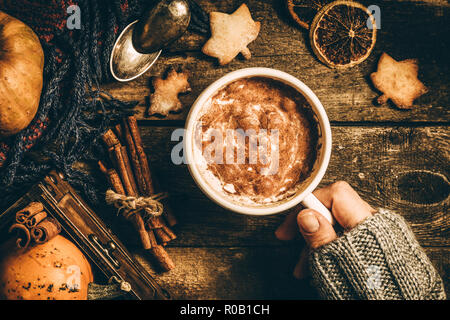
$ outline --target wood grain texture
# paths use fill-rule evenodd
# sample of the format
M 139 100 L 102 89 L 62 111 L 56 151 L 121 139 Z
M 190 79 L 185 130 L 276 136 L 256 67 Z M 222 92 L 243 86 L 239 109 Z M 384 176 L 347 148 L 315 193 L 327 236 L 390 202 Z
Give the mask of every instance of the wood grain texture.
M 253 56 L 248 62 L 239 56 L 227 66 L 220 67 L 215 59 L 203 55 L 200 50 L 207 38 L 188 32 L 165 52 L 155 66 L 141 78 L 126 84 L 114 83 L 103 84 L 102 89 L 125 101 L 138 100 L 139 104 L 137 108 L 145 149 L 151 162 L 152 172 L 171 195 L 171 203 L 180 223 L 175 228 L 178 238 L 166 248 L 178 267 L 168 273 L 156 276 L 157 280 L 172 291 L 176 299 L 297 299 L 318 297 L 306 281 L 295 281 L 291 275 L 302 245 L 301 239 L 287 244 L 274 239 L 274 231 L 285 215 L 257 218 L 230 213 L 210 201 L 198 188 L 189 173 L 186 165 L 174 165 L 171 161 L 172 148 L 179 142 L 171 141 L 171 135 L 176 126 L 182 127 L 191 106 L 199 94 L 214 81 L 229 72 L 246 67 L 270 67 L 285 71 L 299 78 L 313 90 L 322 102 L 333 125 L 333 152 L 329 168 L 321 186 L 340 180 L 347 180 L 372 206 L 392 209 L 405 217 L 441 275 L 449 292 L 449 232 L 450 220 L 448 214 L 450 188 L 448 179 L 450 172 L 449 124 L 450 120 L 449 103 L 450 64 L 447 55 L 450 50 L 450 43 L 446 40 L 450 31 L 450 6 L 446 0 L 361 1 L 367 5 L 379 5 L 381 12 L 381 26 L 374 51 L 365 62 L 348 70 L 332 70 L 317 61 L 311 50 L 307 32 L 297 27 L 287 13 L 283 0 L 247 0 L 247 4 L 254 19 L 262 23 L 260 36 L 248 46 Z M 373 101 L 380 95 L 369 80 L 370 73 L 375 71 L 378 59 L 383 51 L 398 60 L 417 58 L 419 62 L 419 77 L 429 89 L 429 93 L 416 100 L 416 106 L 410 110 L 400 110 L 389 104 L 378 107 Z M 170 66 L 186 68 L 190 71 L 191 94 L 180 96 L 185 107 L 182 112 L 164 118 L 144 117 L 151 90 L 150 77 L 162 75 Z M 241 0 L 219 1 L 197 0 L 208 11 L 233 12 L 242 2 Z M 115 230 L 126 244 L 138 247 L 138 240 L 129 225 L 119 222 Z M 152 270 L 143 253 L 136 248 L 136 256 L 148 269 Z
M 291 246 L 272 248 L 261 247 L 253 248 L 168 248 L 168 253 L 174 260 L 176 268 L 166 274 L 156 274 L 152 272 L 152 266 L 148 264 L 147 259 L 142 252 L 136 253 L 135 258 L 154 274 L 159 284 L 170 290 L 174 299 L 318 299 L 315 289 L 309 283 L 309 279 L 303 280 L 297 280 L 291 275 L 299 256 L 300 246 Z M 448 296 L 449 293 L 449 284 L 447 271 L 450 266 L 450 251 L 446 248 L 426 248 L 426 252 L 443 279 Z
M 326 185 L 338 180 L 346 180 L 359 192 L 362 197 L 375 207 L 384 207 L 397 211 L 409 221 L 421 244 L 427 246 L 450 246 L 449 233 L 450 221 L 448 211 L 450 187 L 447 178 L 450 174 L 449 129 L 445 127 L 390 128 L 386 127 L 332 127 L 334 142 L 332 156 L 328 170 L 321 185 Z M 176 231 L 178 239 L 171 242 L 170 246 L 276 246 L 280 244 L 274 237 L 273 232 L 283 219 L 283 215 L 264 217 L 248 217 L 228 212 L 212 202 L 198 188 L 189 173 L 186 165 L 174 165 L 171 161 L 171 150 L 178 142 L 171 142 L 172 127 L 143 127 L 141 130 L 146 152 L 151 160 L 152 172 L 160 181 L 164 189 L 169 191 L 173 208 L 179 222 Z M 123 237 L 132 243 L 133 237 L 127 232 L 123 232 Z
M 191 94 L 182 96 L 181 100 L 186 107 L 178 114 L 171 114 L 167 119 L 184 120 L 190 107 L 198 95 L 210 84 L 228 72 L 247 67 L 270 67 L 285 71 L 297 77 L 311 87 L 325 106 L 331 120 L 335 122 L 347 122 L 351 121 L 364 122 L 419 122 L 428 121 L 448 123 L 450 119 L 448 87 L 450 80 L 450 67 L 446 54 L 450 49 L 448 41 L 444 41 L 450 31 L 448 20 L 450 6 L 440 5 L 433 1 L 424 2 L 412 1 L 370 1 L 366 4 L 377 5 L 381 8 L 381 28 L 378 33 L 377 45 L 368 60 L 357 66 L 348 70 L 338 70 L 330 69 L 322 64 L 315 58 L 309 45 L 308 34 L 294 25 L 283 6 L 284 1 L 266 1 L 249 0 L 248 5 L 255 19 L 262 22 L 261 34 L 249 47 L 252 52 L 253 58 L 247 61 L 239 57 L 226 66 L 220 67 L 215 60 L 202 54 L 200 50 L 207 38 L 189 32 L 175 43 L 146 75 L 132 82 L 126 84 L 114 83 L 106 84 L 101 87 L 121 100 L 138 100 L 139 119 L 160 119 L 156 116 L 145 118 L 145 111 L 148 106 L 148 98 L 150 94 L 150 77 L 162 75 L 169 66 L 183 67 L 191 71 L 190 83 L 193 90 Z M 370 72 L 375 71 L 378 58 L 385 51 L 398 60 L 413 58 L 419 59 L 420 71 L 419 77 L 428 87 L 430 92 L 416 101 L 417 106 L 408 111 L 398 109 L 391 105 L 376 106 L 373 101 L 380 95 L 373 87 L 369 79 Z M 207 11 L 233 12 L 243 1 L 205 1 L 200 1 Z

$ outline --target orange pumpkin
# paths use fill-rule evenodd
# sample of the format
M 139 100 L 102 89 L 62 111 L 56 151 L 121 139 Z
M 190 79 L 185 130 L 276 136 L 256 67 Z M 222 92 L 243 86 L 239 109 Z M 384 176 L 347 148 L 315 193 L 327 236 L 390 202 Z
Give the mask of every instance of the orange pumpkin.
M 83 300 L 87 299 L 88 289 L 88 284 L 93 281 L 93 275 L 91 267 L 83 253 L 82 253 L 71 241 L 59 235 L 46 243 L 34 246 L 24 250 L 16 249 L 14 241 L 4 244 L 0 252 L 0 299 L 17 300 L 21 299 L 26 300 Z
M 35 116 L 38 109 L 43 83 L 44 54 L 39 39 L 32 29 L 22 22 L 1 11 L 0 12 L 0 138 L 6 137 L 16 134 L 28 126 Z

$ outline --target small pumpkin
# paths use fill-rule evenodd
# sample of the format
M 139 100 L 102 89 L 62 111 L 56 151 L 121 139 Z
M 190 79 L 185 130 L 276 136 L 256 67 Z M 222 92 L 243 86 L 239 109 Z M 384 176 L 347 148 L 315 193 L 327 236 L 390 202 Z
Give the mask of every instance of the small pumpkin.
M 87 300 L 88 286 L 94 280 L 91 266 L 82 252 L 77 248 L 75 244 L 62 236 L 58 235 L 46 243 L 20 250 L 15 247 L 15 242 L 10 241 L 3 244 L 0 250 L 0 300 Z
M 12 17 L 0 10 L 0 139 L 16 134 L 28 126 L 35 116 L 38 109 L 43 82 L 44 53 L 38 37 L 31 28 L 19 20 Z

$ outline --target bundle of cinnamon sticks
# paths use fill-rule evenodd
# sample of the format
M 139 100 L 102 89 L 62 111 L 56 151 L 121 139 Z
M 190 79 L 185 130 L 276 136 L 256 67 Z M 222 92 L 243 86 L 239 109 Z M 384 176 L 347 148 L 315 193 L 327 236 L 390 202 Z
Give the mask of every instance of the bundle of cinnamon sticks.
M 32 202 L 23 209 L 17 212 L 16 215 L 15 223 L 10 227 L 9 232 L 17 231 L 17 239 L 16 243 L 18 248 L 27 248 L 32 240 L 37 244 L 45 243 L 53 238 L 61 232 L 61 226 L 55 219 L 47 215 L 47 213 L 44 209 L 43 205 L 39 202 Z
M 99 161 L 100 170 L 105 174 L 111 188 L 118 194 L 134 197 L 144 196 L 142 197 L 150 196 L 160 192 L 159 187 L 151 174 L 147 157 L 144 150 L 136 118 L 131 116 L 126 118 L 122 119 L 122 123 L 107 131 L 102 137 L 105 144 L 107 146 L 112 168 L 108 168 L 103 162 Z M 174 263 L 167 253 L 164 247 L 167 243 L 175 239 L 176 236 L 171 229 L 177 222 L 167 202 L 163 200 L 164 211 L 163 215 L 144 220 L 142 212 L 136 212 L 129 217 L 139 235 L 140 240 L 144 249 L 149 251 L 161 269 L 165 271 L 169 271 L 175 267 Z

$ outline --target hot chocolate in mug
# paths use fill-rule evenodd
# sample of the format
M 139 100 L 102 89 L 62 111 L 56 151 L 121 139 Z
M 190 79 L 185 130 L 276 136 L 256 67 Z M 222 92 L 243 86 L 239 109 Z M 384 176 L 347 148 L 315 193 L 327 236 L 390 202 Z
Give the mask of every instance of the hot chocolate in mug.
M 306 207 L 316 210 L 332 222 L 332 216 L 330 212 L 312 193 L 319 184 L 325 173 L 329 163 L 331 153 L 332 139 L 330 124 L 325 109 L 313 91 L 297 78 L 285 72 L 269 68 L 245 68 L 230 73 L 216 81 L 203 91 L 194 103 L 187 118 L 184 142 L 184 151 L 189 170 L 193 178 L 201 190 L 212 200 L 224 208 L 242 214 L 258 216 L 280 213 L 288 210 L 301 203 Z M 256 77 L 271 79 L 282 83 L 298 91 L 308 102 L 317 126 L 317 149 L 316 159 L 307 178 L 298 182 L 295 193 L 279 201 L 267 203 L 249 203 L 235 200 L 213 186 L 199 167 L 202 155 L 196 146 L 196 129 L 204 107 L 217 92 L 231 83 L 237 80 Z

